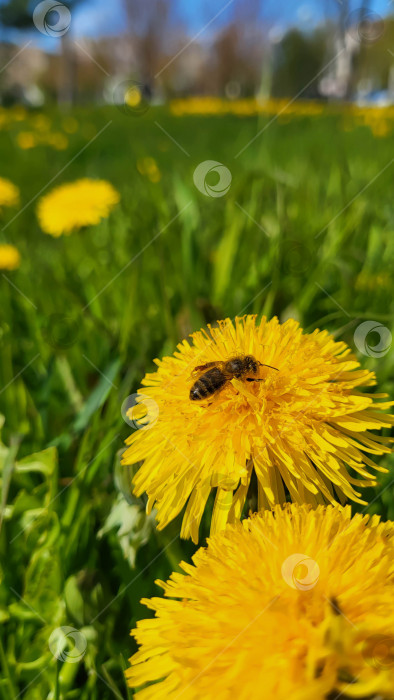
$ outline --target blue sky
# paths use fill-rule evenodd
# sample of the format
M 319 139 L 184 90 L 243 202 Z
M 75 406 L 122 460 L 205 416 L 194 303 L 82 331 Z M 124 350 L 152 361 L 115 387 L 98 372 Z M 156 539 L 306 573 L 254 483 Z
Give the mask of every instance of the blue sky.
M 260 16 L 267 26 L 273 26 L 282 29 L 295 25 L 307 30 L 324 20 L 328 16 L 337 16 L 340 6 L 340 0 L 260 0 Z M 124 31 L 127 26 L 127 20 L 123 0 L 86 0 L 73 11 L 70 32 L 75 39 L 85 36 L 98 38 L 102 36 L 115 35 Z M 201 41 L 233 19 L 234 4 L 229 0 L 171 0 L 171 14 L 175 26 L 182 24 L 189 36 L 197 34 L 207 23 L 211 22 L 209 27 L 201 34 Z M 10 40 L 20 43 L 29 39 L 49 51 L 55 51 L 58 47 L 58 39 L 47 37 L 35 30 L 23 34 L 13 31 L 7 34 Z M 383 16 L 394 12 L 394 0 L 374 0 L 369 2 L 369 9 Z M 361 0 L 351 0 L 350 10 L 360 8 Z M 142 4 L 150 0 L 139 0 Z
M 327 16 L 337 14 L 340 0 L 278 0 L 261 0 L 261 18 L 270 23 L 281 25 L 286 27 L 290 25 L 312 26 L 321 21 Z M 84 4 L 75 13 L 75 30 L 78 34 L 93 35 L 104 33 L 116 33 L 123 30 L 126 19 L 122 0 L 85 0 Z M 233 16 L 233 4 L 227 0 L 172 0 L 171 5 L 173 19 L 182 23 L 190 34 L 196 33 L 210 21 L 216 14 L 220 13 L 208 29 L 212 31 L 228 22 Z M 369 3 L 369 9 L 383 16 L 391 10 L 394 14 L 394 2 L 387 0 L 375 0 Z M 360 0 L 350 2 L 350 10 L 359 8 L 361 4 Z M 141 3 L 150 1 L 140 0 Z

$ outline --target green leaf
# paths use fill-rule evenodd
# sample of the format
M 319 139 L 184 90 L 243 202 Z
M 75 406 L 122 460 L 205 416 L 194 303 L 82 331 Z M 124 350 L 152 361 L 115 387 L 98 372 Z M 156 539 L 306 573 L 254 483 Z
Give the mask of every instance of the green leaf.
M 103 370 L 103 377 L 102 377 L 77 416 L 72 428 L 77 432 L 84 429 L 88 424 L 92 416 L 105 402 L 112 388 L 111 384 L 115 378 L 121 365 L 119 357 Z
M 62 583 L 63 579 L 61 571 L 60 559 L 58 551 L 53 548 L 42 548 L 34 552 L 26 572 L 25 580 L 24 599 L 29 606 L 38 614 L 42 616 L 48 623 L 53 619 L 61 604 L 59 598 L 62 588 Z
M 16 471 L 20 473 L 25 472 L 40 472 L 47 477 L 52 476 L 55 472 L 57 465 L 57 451 L 55 447 L 50 447 L 37 453 L 28 456 L 17 462 Z
M 65 586 L 64 594 L 67 610 L 75 622 L 80 626 L 84 623 L 84 601 L 79 588 L 76 576 L 72 576 L 67 579 Z
M 13 470 L 15 466 L 14 462 L 19 446 L 19 441 L 17 441 L 8 449 L 3 447 L 0 456 L 1 478 L 1 492 L 2 490 L 0 509 L 0 531 L 2 526 L 3 520 L 5 513 L 9 489 Z

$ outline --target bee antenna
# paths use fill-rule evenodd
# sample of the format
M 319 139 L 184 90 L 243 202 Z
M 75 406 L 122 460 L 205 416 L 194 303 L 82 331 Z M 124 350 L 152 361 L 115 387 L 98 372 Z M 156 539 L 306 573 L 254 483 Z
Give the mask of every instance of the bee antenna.
M 279 369 L 270 365 L 259 362 L 257 363 L 261 366 L 263 366 L 268 367 L 277 371 L 279 371 Z

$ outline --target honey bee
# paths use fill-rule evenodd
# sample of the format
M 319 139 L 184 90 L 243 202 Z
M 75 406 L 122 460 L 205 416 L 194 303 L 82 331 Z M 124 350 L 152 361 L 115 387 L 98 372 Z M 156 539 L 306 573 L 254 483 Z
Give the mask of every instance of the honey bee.
M 279 371 L 277 368 L 262 363 L 257 360 L 251 355 L 238 355 L 228 359 L 227 361 L 214 361 L 198 366 L 193 370 L 192 377 L 198 377 L 192 386 L 189 393 L 190 400 L 195 401 L 202 400 L 217 393 L 224 387 L 226 383 L 234 378 L 251 382 L 264 381 L 256 376 L 261 365 Z

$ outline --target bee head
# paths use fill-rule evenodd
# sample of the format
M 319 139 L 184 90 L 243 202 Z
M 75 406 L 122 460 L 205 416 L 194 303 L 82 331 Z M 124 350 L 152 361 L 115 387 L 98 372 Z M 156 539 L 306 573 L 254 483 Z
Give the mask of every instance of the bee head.
M 250 355 L 246 355 L 248 356 L 245 356 L 243 361 L 244 367 L 244 371 L 251 374 L 257 374 L 258 370 L 258 363 L 254 357 Z

